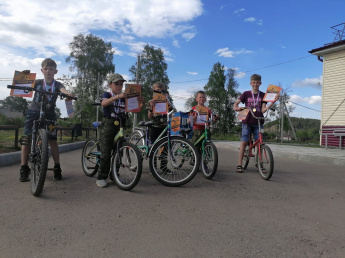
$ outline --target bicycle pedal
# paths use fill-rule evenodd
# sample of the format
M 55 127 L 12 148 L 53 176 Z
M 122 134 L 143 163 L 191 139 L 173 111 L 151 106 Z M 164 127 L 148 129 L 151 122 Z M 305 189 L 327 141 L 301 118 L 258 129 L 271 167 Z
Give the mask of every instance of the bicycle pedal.
M 29 145 L 29 137 L 27 136 L 22 136 L 19 141 L 20 144 L 23 145 Z

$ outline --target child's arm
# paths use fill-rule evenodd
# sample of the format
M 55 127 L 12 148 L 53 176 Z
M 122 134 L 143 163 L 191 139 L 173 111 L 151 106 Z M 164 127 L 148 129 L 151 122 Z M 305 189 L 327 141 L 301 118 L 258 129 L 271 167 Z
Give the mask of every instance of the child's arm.
M 238 106 L 239 104 L 240 102 L 241 104 L 241 100 L 239 99 L 237 99 L 234 104 L 233 107 L 235 111 L 240 111 L 243 109 Z
M 126 94 L 125 93 L 121 93 L 107 99 L 103 99 L 101 102 L 101 106 L 104 107 L 108 106 L 112 104 L 113 104 L 113 102 L 122 98 L 125 98 L 126 96 Z
M 149 102 L 149 104 L 148 117 L 151 121 L 153 117 L 153 109 L 155 102 L 155 100 L 151 99 Z
M 279 94 L 278 96 L 277 94 L 273 102 L 268 106 L 265 106 L 268 104 L 265 102 L 263 102 L 261 112 L 264 113 L 268 111 L 266 110 L 269 110 L 278 99 L 279 98 Z

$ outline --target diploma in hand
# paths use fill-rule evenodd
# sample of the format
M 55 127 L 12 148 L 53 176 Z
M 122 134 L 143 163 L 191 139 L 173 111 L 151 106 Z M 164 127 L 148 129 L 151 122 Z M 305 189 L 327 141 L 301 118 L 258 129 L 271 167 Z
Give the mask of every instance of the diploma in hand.
M 282 88 L 281 87 L 270 84 L 268 87 L 264 97 L 263 101 L 268 102 L 274 102 L 274 101 L 277 95 L 278 97 Z

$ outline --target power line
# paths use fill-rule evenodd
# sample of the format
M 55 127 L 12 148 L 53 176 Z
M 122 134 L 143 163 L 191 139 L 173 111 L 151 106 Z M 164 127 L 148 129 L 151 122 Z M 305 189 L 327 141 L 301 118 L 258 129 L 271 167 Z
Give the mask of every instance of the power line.
M 300 104 L 290 101 L 287 102 L 290 102 L 296 105 L 309 109 L 317 112 L 321 112 L 322 111 L 318 110 L 304 106 Z

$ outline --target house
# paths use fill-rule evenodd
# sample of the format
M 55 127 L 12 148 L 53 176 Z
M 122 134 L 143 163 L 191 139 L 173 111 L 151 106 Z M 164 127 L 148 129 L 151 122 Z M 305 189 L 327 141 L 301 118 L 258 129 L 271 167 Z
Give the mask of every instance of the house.
M 340 148 L 345 147 L 345 71 L 345 39 L 342 39 L 345 31 L 345 22 L 344 24 L 344 28 L 340 36 L 337 41 L 325 45 L 316 49 L 312 49 L 309 53 L 316 55 L 319 61 L 323 62 L 322 94 L 321 123 L 320 145 L 327 146 L 336 146 Z

